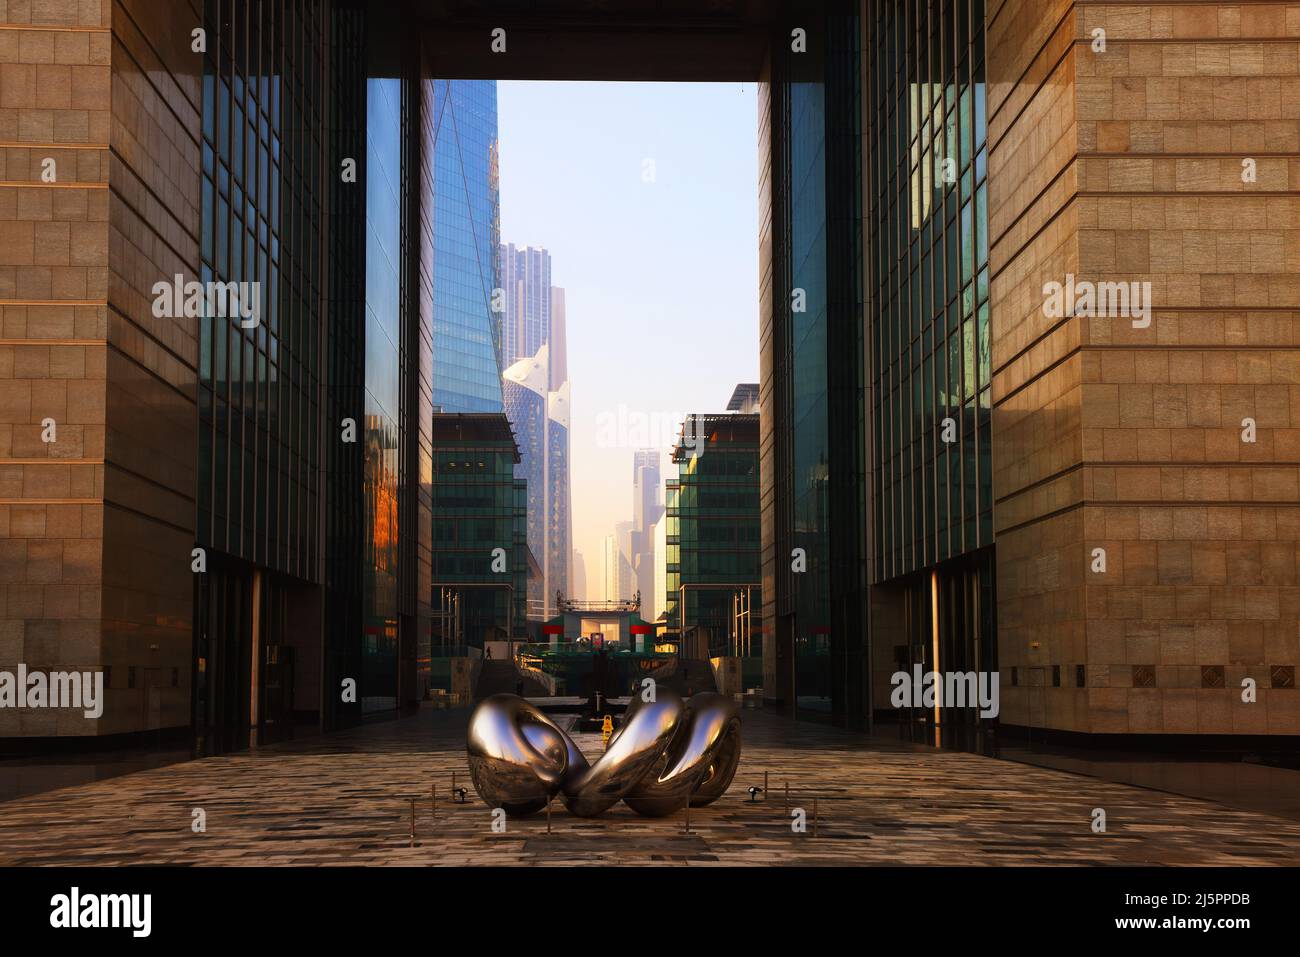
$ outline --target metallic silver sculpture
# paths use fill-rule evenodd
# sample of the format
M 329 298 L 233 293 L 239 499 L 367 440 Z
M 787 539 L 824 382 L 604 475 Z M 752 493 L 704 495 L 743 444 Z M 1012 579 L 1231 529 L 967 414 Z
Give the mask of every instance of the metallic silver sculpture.
M 691 806 L 704 806 L 716 800 L 729 788 L 740 758 L 740 721 L 732 700 L 714 693 L 697 694 L 685 703 L 675 692 L 660 688 L 653 702 L 634 697 L 620 728 L 611 736 L 606 751 L 590 765 L 567 734 L 538 709 L 516 695 L 498 694 L 481 701 L 471 716 L 467 744 L 470 773 L 475 789 L 484 802 L 516 816 L 536 813 L 559 793 L 569 811 L 579 816 L 595 816 L 623 800 L 639 814 L 659 817 L 683 808 L 689 799 Z

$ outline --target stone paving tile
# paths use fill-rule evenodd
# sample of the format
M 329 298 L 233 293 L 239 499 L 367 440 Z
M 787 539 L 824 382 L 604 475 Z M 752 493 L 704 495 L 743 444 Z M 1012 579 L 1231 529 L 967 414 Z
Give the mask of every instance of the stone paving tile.
M 643 819 L 621 804 L 597 819 L 574 819 L 556 802 L 548 835 L 545 815 L 509 821 L 506 834 L 492 834 L 490 810 L 469 791 L 467 804 L 450 802 L 453 771 L 459 785 L 470 787 L 463 748 L 466 711 L 426 711 L 409 718 L 240 754 L 171 765 L 0 804 L 0 865 L 477 865 L 680 864 L 699 865 L 1039 864 L 1300 865 L 1300 823 L 1187 798 L 969 754 L 895 745 L 824 727 L 791 723 L 760 712 L 744 711 L 743 758 L 732 790 L 713 806 L 691 811 L 689 834 L 682 813 L 664 819 Z M 791 803 L 808 811 L 808 834 L 792 833 L 782 785 L 790 781 Z M 771 790 L 764 801 L 750 804 L 746 788 L 761 783 L 766 770 Z M 599 735 L 576 735 L 575 740 L 592 757 L 600 750 Z M 1090 831 L 1092 808 L 1106 809 L 1107 833 Z M 191 832 L 192 808 L 206 810 L 207 833 Z M 411 848 L 411 798 L 416 798 L 416 845 Z M 813 799 L 817 806 L 817 835 L 812 834 Z M 431 806 L 432 785 L 438 788 L 436 814 Z

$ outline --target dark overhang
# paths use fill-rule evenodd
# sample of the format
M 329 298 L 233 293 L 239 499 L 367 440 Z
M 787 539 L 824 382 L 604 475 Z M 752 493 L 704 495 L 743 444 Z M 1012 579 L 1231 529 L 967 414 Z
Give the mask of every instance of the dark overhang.
M 760 78 L 778 6 L 776 0 L 410 0 L 408 10 L 422 34 L 426 68 L 435 77 L 450 79 L 603 80 L 687 82 L 747 82 Z M 492 51 L 493 29 L 505 30 L 505 53 Z

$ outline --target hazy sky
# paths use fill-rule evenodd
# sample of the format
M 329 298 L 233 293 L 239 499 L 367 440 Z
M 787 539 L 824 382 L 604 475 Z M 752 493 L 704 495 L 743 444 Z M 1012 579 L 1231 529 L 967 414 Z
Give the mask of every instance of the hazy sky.
M 757 228 L 757 108 L 754 85 L 551 82 L 508 82 L 498 85 L 502 242 L 545 247 L 552 255 L 552 284 L 566 288 L 572 420 L 571 444 L 574 547 L 584 555 L 589 597 L 601 598 L 602 544 L 616 522 L 632 518 L 632 457 L 636 447 L 660 447 L 665 477 L 673 474 L 667 448 L 684 412 L 722 412 L 735 384 L 758 381 Z

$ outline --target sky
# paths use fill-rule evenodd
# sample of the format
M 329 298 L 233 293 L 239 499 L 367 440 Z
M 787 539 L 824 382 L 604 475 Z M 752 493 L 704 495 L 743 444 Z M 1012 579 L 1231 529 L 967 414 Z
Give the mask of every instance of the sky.
M 723 412 L 737 382 L 758 382 L 757 105 L 755 84 L 700 84 L 503 81 L 497 84 L 502 242 L 545 247 L 552 256 L 552 284 L 565 288 L 572 424 L 570 429 L 574 548 L 584 555 L 588 598 L 602 598 L 602 544 L 617 522 L 632 519 L 632 458 L 637 447 L 661 448 L 664 477 L 675 474 L 667 454 L 685 412 Z

